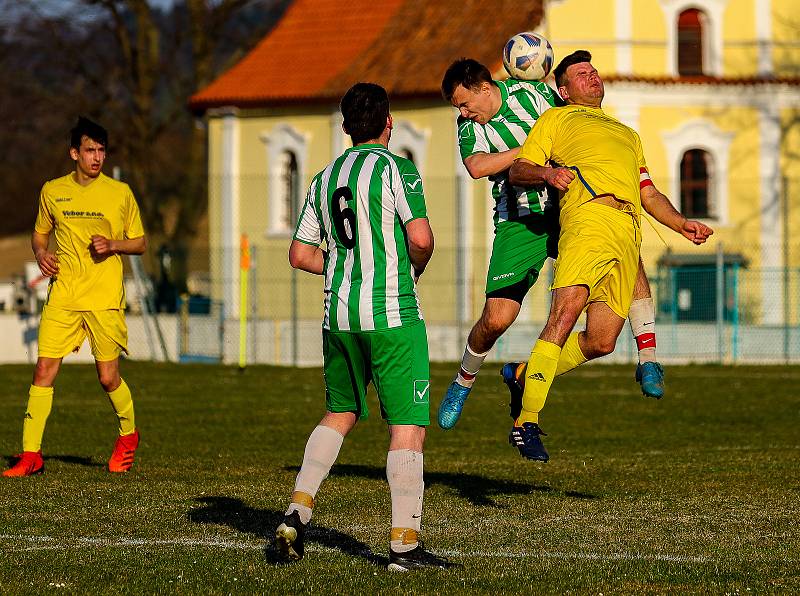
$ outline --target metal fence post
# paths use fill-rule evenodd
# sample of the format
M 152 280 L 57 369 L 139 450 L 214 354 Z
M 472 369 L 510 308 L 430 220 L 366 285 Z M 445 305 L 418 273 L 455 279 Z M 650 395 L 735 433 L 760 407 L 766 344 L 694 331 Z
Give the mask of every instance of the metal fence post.
M 788 178 L 784 176 L 782 179 L 782 187 L 781 191 L 782 199 L 782 229 L 783 251 L 783 327 L 784 359 L 787 364 L 791 358 L 790 339 L 790 320 L 791 316 L 790 301 L 790 261 L 789 232 L 789 203 Z
M 717 335 L 718 357 L 719 363 L 723 363 L 725 352 L 725 345 L 724 336 L 725 332 L 724 309 L 724 251 L 723 242 L 717 243 L 716 260 L 716 321 Z
M 292 366 L 298 366 L 298 315 L 297 292 L 297 270 L 292 267 L 291 278 L 291 326 L 292 330 L 291 347 Z
M 732 359 L 734 363 L 737 361 L 739 352 L 739 333 L 740 329 L 739 310 L 739 263 L 734 263 L 732 273 L 732 294 L 733 298 L 732 313 Z

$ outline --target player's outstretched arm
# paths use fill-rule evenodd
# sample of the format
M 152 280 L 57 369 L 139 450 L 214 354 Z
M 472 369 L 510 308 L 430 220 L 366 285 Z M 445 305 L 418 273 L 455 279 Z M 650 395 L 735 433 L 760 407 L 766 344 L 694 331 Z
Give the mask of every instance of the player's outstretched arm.
M 48 250 L 49 242 L 49 234 L 44 234 L 34 231 L 31 240 L 31 246 L 41 272 L 45 276 L 51 276 L 58 273 L 58 260 L 55 254 Z
M 289 251 L 289 260 L 290 264 L 293 268 L 302 270 L 313 274 L 322 275 L 324 270 L 324 262 L 325 252 L 319 247 L 301 242 L 295 239 L 291 243 Z
M 660 223 L 682 235 L 697 245 L 703 244 L 713 233 L 713 229 L 697 220 L 688 220 L 684 215 L 677 211 L 667 197 L 652 184 L 640 188 L 640 195 L 643 208 Z
M 408 241 L 409 255 L 415 274 L 415 280 L 423 273 L 433 253 L 434 247 L 434 237 L 427 218 L 418 218 L 410 221 L 405 225 Z
M 546 183 L 560 190 L 566 190 L 568 186 L 575 177 L 575 174 L 569 169 L 560 167 L 554 168 L 535 164 L 523 158 L 517 158 L 511 168 L 509 174 L 509 180 L 512 185 L 516 186 L 527 187 Z
M 511 167 L 519 152 L 520 148 L 516 147 L 508 150 L 496 153 L 476 153 L 464 159 L 464 164 L 468 172 L 473 179 L 477 179 L 498 174 L 507 170 Z

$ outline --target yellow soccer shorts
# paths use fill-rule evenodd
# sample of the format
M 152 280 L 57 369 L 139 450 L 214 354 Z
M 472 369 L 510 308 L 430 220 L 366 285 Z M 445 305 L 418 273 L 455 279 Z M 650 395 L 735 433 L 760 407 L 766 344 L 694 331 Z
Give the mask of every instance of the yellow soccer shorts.
M 77 311 L 67 310 L 45 304 L 43 309 L 39 328 L 38 351 L 39 357 L 54 358 L 62 358 L 70 353 L 79 349 L 84 340 L 88 338 L 93 356 L 98 361 L 110 361 L 118 358 L 121 352 L 127 353 L 127 328 L 123 310 Z
M 638 270 L 641 239 L 641 233 L 638 221 L 630 213 L 597 203 L 586 203 L 579 208 L 562 227 L 558 245 L 558 256 L 554 265 L 554 277 L 551 289 L 580 285 L 589 287 L 588 304 L 595 302 L 605 302 L 620 318 L 627 318 L 632 299 L 634 286 Z

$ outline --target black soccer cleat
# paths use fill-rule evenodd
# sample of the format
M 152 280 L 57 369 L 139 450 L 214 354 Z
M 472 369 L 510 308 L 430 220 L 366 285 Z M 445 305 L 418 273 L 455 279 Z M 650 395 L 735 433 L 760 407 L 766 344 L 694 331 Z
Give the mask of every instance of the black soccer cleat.
M 518 362 L 505 363 L 501 370 L 501 375 L 510 392 L 510 401 L 509 405 L 511 418 L 515 420 L 519 417 L 522 409 L 522 401 L 524 389 L 523 383 L 517 378 L 517 372 L 522 363 Z
M 389 571 L 405 572 L 420 569 L 445 569 L 457 565 L 444 558 L 425 550 L 423 542 L 419 541 L 417 546 L 413 549 L 409 551 L 401 553 L 397 553 L 390 548 L 390 561 L 387 567 Z
M 509 435 L 509 443 L 517 448 L 523 457 L 531 460 L 545 462 L 549 461 L 549 456 L 543 445 L 540 436 L 545 434 L 536 423 L 530 422 L 524 422 L 521 427 L 513 427 Z
M 294 561 L 298 561 L 304 557 L 304 536 L 307 525 L 301 522 L 298 511 L 294 511 L 285 517 L 283 521 L 276 530 L 275 538 L 277 548 L 285 558 Z

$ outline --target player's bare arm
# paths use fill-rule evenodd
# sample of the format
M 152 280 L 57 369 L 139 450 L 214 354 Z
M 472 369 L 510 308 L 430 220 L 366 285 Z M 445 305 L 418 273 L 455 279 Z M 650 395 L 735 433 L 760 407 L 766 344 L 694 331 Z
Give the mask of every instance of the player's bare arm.
M 324 271 L 325 252 L 320 247 L 304 243 L 297 240 L 293 240 L 290 246 L 289 253 L 289 260 L 290 264 L 293 268 L 302 270 L 317 275 L 322 275 Z
M 699 221 L 687 219 L 684 215 L 677 211 L 667 197 L 652 184 L 643 187 L 640 192 L 642 206 L 646 212 L 652 216 L 660 223 L 682 235 L 697 245 L 703 244 L 713 233 L 713 229 Z
M 32 249 L 41 272 L 45 276 L 57 275 L 59 269 L 57 256 L 48 250 L 49 238 L 49 234 L 44 234 L 34 231 L 32 234 L 31 243 Z
M 414 268 L 415 280 L 423 273 L 433 253 L 434 247 L 434 237 L 427 218 L 418 218 L 409 222 L 405 225 L 408 241 L 409 257 Z
M 116 240 L 107 238 L 100 235 L 93 235 L 91 238 L 91 244 L 90 249 L 93 255 L 97 257 L 107 257 L 114 254 L 139 255 L 144 253 L 146 249 L 146 238 L 142 236 L 136 238 Z
M 469 156 L 464 160 L 464 164 L 468 172 L 473 179 L 477 179 L 501 173 L 509 169 L 519 153 L 520 147 L 516 147 L 505 151 L 494 153 L 477 153 Z
M 535 164 L 525 159 L 518 158 L 514 162 L 509 172 L 509 180 L 512 185 L 524 187 L 538 185 L 544 183 L 548 184 L 562 191 L 566 190 L 571 182 L 575 179 L 575 174 L 567 168 L 560 167 L 554 168 Z

